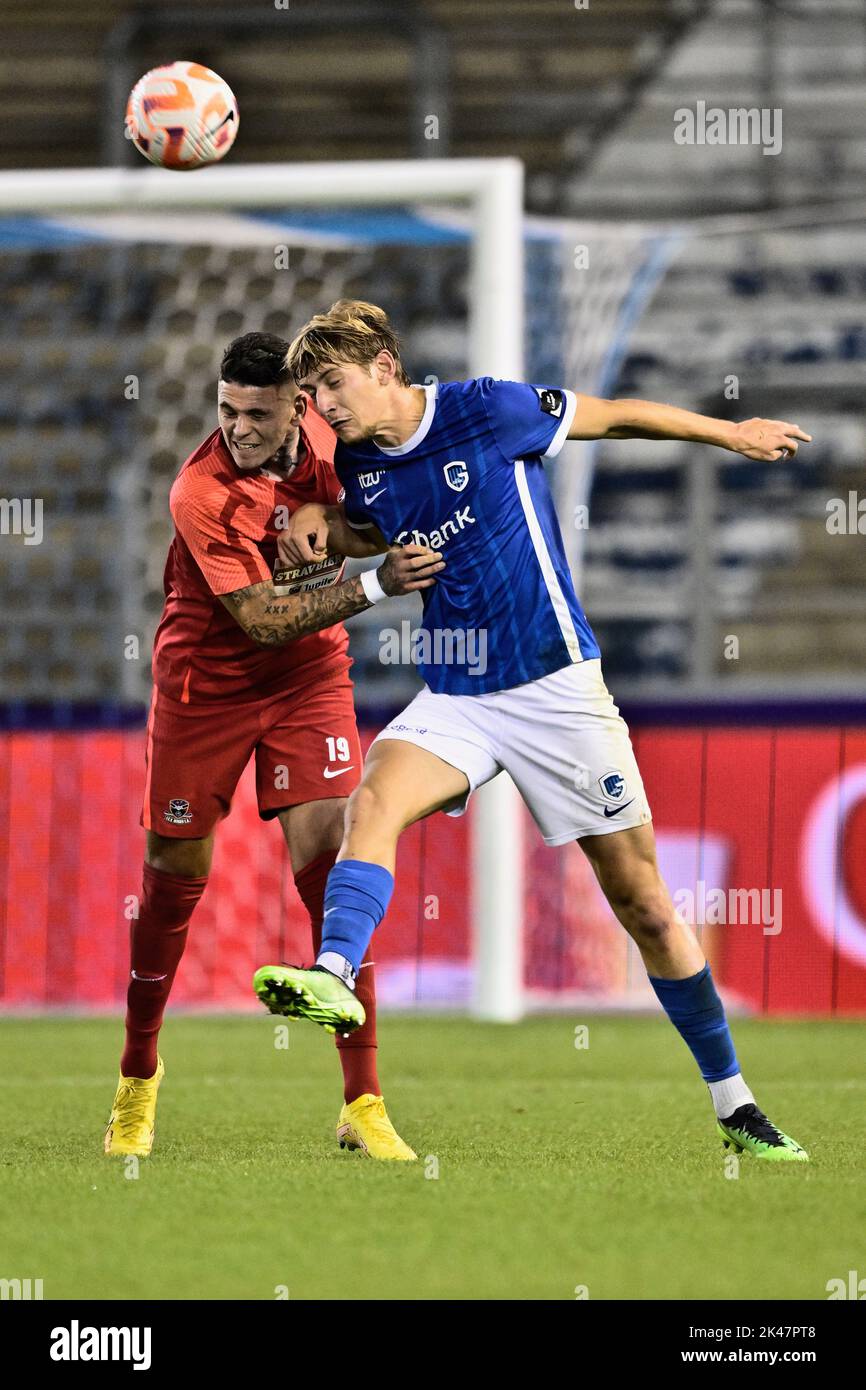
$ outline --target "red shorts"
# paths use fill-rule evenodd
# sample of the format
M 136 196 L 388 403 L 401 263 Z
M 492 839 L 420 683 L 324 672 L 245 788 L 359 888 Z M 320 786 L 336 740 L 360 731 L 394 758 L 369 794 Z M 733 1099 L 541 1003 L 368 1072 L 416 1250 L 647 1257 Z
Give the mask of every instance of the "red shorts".
M 168 838 L 205 838 L 228 812 L 237 783 L 251 756 L 255 755 L 257 799 L 260 817 L 267 821 L 288 807 L 314 801 L 348 796 L 361 779 L 362 757 L 355 716 L 352 682 L 342 673 L 336 680 L 312 684 L 253 702 L 185 704 L 172 700 L 154 687 L 147 728 L 145 795 L 140 824 Z

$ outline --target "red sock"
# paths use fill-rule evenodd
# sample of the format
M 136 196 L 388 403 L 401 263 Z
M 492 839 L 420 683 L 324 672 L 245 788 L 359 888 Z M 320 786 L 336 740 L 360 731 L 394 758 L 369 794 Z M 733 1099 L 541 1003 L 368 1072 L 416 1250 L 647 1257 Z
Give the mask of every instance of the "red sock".
M 206 886 L 207 878 L 191 878 L 169 874 L 144 864 L 143 887 L 138 918 L 131 923 L 131 977 L 127 995 L 126 1042 L 120 1065 L 121 1074 L 126 1077 L 151 1078 L 157 1069 L 157 1042 L 165 1008 L 176 971 L 184 949 L 190 917 Z
M 336 1042 L 344 1077 L 344 1100 L 349 1103 L 366 1093 L 381 1094 L 377 1070 L 376 1005 L 374 967 L 368 950 L 358 976 L 355 992 L 366 1012 L 365 1024 L 346 1038 L 337 1036 Z M 321 944 L 324 893 L 328 874 L 336 860 L 336 851 L 331 851 L 318 857 L 295 875 L 295 883 L 301 898 L 310 916 L 314 949 L 317 953 Z

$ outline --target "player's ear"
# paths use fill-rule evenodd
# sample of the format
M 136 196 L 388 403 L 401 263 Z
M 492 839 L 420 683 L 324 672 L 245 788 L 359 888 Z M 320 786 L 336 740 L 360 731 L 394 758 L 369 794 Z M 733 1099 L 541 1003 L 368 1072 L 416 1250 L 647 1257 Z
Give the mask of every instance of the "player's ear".
M 396 374 L 396 365 L 393 356 L 387 350 L 383 349 L 377 356 L 375 360 L 375 371 L 376 377 L 380 384 L 384 384 L 391 380 L 393 380 Z
M 295 421 L 299 421 L 305 413 L 308 405 L 308 398 L 300 388 L 295 388 L 295 393 L 293 401 L 293 412 Z

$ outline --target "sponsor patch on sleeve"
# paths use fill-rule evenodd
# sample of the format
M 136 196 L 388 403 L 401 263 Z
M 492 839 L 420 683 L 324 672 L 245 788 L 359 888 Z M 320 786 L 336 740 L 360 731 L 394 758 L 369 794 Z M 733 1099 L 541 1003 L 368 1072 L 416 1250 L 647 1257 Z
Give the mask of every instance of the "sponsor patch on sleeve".
M 561 418 L 565 402 L 564 391 L 557 389 L 535 387 L 541 410 L 555 418 Z
M 345 563 L 344 557 L 329 554 L 321 560 L 305 564 L 295 568 L 281 568 L 278 563 L 273 576 L 275 594 L 283 595 L 293 595 L 302 592 L 309 592 L 333 585 L 339 581 L 342 575 Z

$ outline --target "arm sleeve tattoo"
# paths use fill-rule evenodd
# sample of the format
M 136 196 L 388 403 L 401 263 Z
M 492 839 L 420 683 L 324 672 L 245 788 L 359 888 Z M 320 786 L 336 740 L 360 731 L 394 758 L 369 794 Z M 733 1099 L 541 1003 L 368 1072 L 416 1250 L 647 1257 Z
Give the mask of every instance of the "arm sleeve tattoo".
M 262 647 L 281 646 L 297 638 L 333 625 L 371 606 L 358 576 L 339 584 L 315 591 L 288 596 L 275 594 L 273 581 L 269 580 L 219 596 L 224 605 L 252 640 Z

